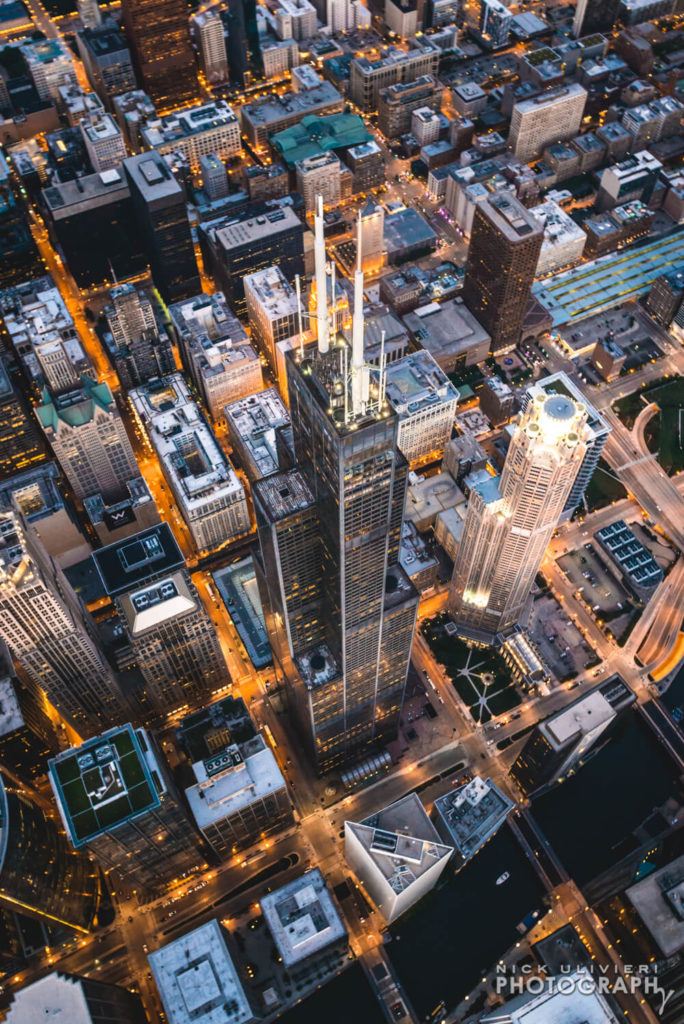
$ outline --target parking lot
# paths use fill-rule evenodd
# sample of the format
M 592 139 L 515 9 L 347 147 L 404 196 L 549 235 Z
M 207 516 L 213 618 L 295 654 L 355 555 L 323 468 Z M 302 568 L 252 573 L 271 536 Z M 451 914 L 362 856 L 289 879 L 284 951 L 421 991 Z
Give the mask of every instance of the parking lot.
M 629 602 L 629 595 L 623 586 L 609 570 L 593 545 L 589 543 L 580 548 L 560 557 L 558 563 L 563 572 L 582 595 L 584 600 L 594 612 L 602 617 L 615 618 Z
M 571 325 L 563 329 L 560 334 L 564 347 L 575 356 L 580 356 L 579 368 L 581 376 L 596 384 L 602 379 L 588 361 L 596 341 L 609 337 L 626 352 L 626 361 L 621 373 L 625 374 L 661 357 L 662 353 L 645 325 L 639 318 L 634 303 L 628 303 L 623 306 L 588 319 L 579 324 Z
M 543 658 L 555 677 L 560 682 L 573 678 L 596 661 L 595 653 L 569 618 L 551 592 L 538 595 L 533 604 L 529 626 L 530 635 Z

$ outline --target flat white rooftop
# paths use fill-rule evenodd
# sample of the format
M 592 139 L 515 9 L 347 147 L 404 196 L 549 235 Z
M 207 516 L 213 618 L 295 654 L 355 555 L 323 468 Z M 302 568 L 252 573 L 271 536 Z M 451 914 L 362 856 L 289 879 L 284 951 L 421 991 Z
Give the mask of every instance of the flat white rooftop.
M 656 871 L 627 890 L 626 894 L 665 957 L 672 956 L 684 947 L 684 854 L 666 866 Z
M 543 722 L 540 727 L 545 731 L 552 742 L 559 747 L 570 740 L 575 736 L 588 734 L 597 728 L 606 725 L 615 717 L 616 713 L 610 704 L 600 692 L 596 691 L 588 694 L 562 711 Z
M 617 1024 L 621 1019 L 615 1014 L 601 993 L 576 991 L 569 993 L 545 993 L 527 998 L 523 997 L 516 999 L 497 1010 L 480 1018 L 480 1024 Z M 565 981 L 576 976 L 564 975 Z
M 148 959 L 170 1024 L 246 1024 L 255 1018 L 231 957 L 218 921 L 213 920 L 148 955 Z
M 290 967 L 320 952 L 328 946 L 345 938 L 347 933 L 321 872 L 317 867 L 274 892 L 268 894 L 261 899 L 261 909 L 286 967 Z

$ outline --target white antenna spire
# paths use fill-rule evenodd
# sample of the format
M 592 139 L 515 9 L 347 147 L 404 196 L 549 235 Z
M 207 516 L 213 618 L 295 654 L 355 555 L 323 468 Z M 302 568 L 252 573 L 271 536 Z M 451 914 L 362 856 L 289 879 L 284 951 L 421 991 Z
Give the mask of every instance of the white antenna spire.
M 331 314 L 333 340 L 335 340 L 337 333 L 337 315 L 336 292 L 336 276 L 335 263 L 333 259 L 330 263 L 332 307 Z
M 368 402 L 369 392 L 369 376 L 368 367 L 364 365 L 364 299 L 363 295 L 364 283 L 364 276 L 361 267 L 361 222 L 359 217 L 357 224 L 357 267 L 354 279 L 354 302 L 352 326 L 352 412 L 355 417 L 363 413 Z
M 323 198 L 319 194 L 316 198 L 317 207 L 314 219 L 315 235 L 315 262 L 317 333 L 319 353 L 326 353 L 329 349 L 329 336 L 327 296 L 326 254 L 325 249 L 323 212 Z
M 295 276 L 296 296 L 297 304 L 298 324 L 299 346 L 299 353 L 301 358 L 303 358 L 304 352 L 304 345 L 302 319 L 301 294 L 300 277 L 299 273 Z
M 386 363 L 385 340 L 386 332 L 382 329 L 381 336 L 381 341 L 379 367 L 380 369 L 378 393 L 378 408 L 381 409 L 384 403 L 386 386 Z

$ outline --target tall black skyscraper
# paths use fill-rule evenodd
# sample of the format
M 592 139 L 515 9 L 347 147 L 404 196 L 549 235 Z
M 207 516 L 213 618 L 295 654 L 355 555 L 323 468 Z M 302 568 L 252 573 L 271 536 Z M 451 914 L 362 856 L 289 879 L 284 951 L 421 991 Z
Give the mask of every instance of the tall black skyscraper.
M 10 169 L 4 157 L 0 151 L 0 251 L 3 255 L 0 265 L 0 288 L 6 288 L 43 273 L 43 265 L 31 234 L 26 207 L 12 179 Z
M 188 104 L 198 97 L 198 86 L 194 56 L 190 40 L 187 9 L 181 0 L 122 0 L 122 21 L 142 88 L 152 99 L 160 113 Z
M 357 271 L 352 346 L 330 329 L 323 263 L 323 222 L 321 210 L 316 218 L 318 276 L 324 284 L 316 293 L 325 297 L 318 311 L 318 343 L 288 353 L 288 382 L 297 470 L 257 482 L 253 490 L 261 545 L 261 581 L 277 667 L 282 671 L 297 719 L 321 772 L 365 756 L 396 734 L 401 710 L 419 596 L 398 563 L 408 466 L 397 447 L 398 420 L 385 401 L 383 375 L 373 380 L 363 357 L 363 274 Z
M 183 192 L 162 156 L 155 152 L 146 152 L 126 160 L 123 165 L 133 201 L 134 214 L 137 219 L 154 282 L 166 302 L 173 302 L 200 293 L 201 287 Z
M 227 54 L 231 81 L 241 86 L 245 85 L 245 77 L 248 72 L 261 73 L 261 55 L 256 10 L 256 0 L 228 0 L 227 9 L 221 14 L 227 33 Z
M 49 924 L 65 925 L 80 932 L 87 932 L 96 927 L 100 910 L 107 897 L 99 868 L 83 853 L 72 848 L 60 826 L 4 776 L 0 774 L 0 819 L 2 826 L 0 833 L 0 907 L 43 920 Z

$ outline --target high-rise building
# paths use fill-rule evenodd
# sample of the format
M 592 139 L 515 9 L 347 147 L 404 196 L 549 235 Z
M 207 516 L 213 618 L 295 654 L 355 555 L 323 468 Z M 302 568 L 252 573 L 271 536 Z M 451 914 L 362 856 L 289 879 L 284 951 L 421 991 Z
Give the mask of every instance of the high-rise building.
M 199 92 L 193 52 L 190 40 L 187 9 L 181 0 L 122 0 L 122 22 L 132 54 L 139 82 L 146 93 L 150 95 L 161 112 L 192 102 Z
M 563 395 L 584 406 L 587 414 L 587 424 L 586 451 L 560 517 L 560 522 L 567 522 L 581 503 L 601 456 L 610 432 L 610 427 L 607 421 L 588 400 L 582 390 L 562 371 L 544 378 L 536 382 L 535 388 L 541 389 L 550 396 L 556 394 Z M 533 399 L 534 389 L 530 389 L 522 395 L 522 407 L 525 408 Z
M 620 713 L 630 707 L 636 700 L 635 694 L 619 676 L 613 676 L 588 693 L 582 695 L 570 704 L 539 722 L 532 731 L 510 770 L 510 774 L 526 796 L 565 778 L 576 771 L 591 748 L 615 723 Z
M 253 491 L 259 529 L 267 611 L 277 669 L 283 672 L 298 722 L 320 771 L 364 755 L 396 733 L 402 703 L 415 620 L 418 595 L 398 563 L 408 465 L 397 449 L 398 418 L 385 402 L 383 378 L 376 385 L 364 360 L 363 273 L 357 270 L 351 346 L 331 347 L 321 209 L 316 215 L 317 344 L 291 350 L 286 357 L 297 470 L 287 476 L 276 474 L 255 484 Z
M 46 712 L 44 696 L 38 688 L 27 680 L 17 679 L 7 645 L 0 641 L 0 762 L 11 777 L 30 785 L 46 774 L 48 758 L 58 751 L 56 730 Z
M 77 78 L 72 56 L 65 42 L 58 38 L 49 39 L 44 38 L 21 45 L 21 52 L 40 99 L 59 101 L 59 87 L 66 84 L 77 84 Z
M 6 288 L 41 274 L 43 266 L 30 230 L 27 209 L 20 192 L 12 178 L 11 172 L 4 155 L 0 152 L 0 249 L 5 255 L 0 268 L 0 288 Z
M 32 526 L 22 522 L 16 513 L 3 513 L 0 518 L 0 636 L 34 684 L 44 691 L 50 701 L 82 735 L 89 735 L 107 723 L 121 721 L 126 713 L 125 705 L 116 681 L 97 644 L 90 619 L 57 563 L 47 555 Z
M 5 361 L 0 358 L 0 480 L 28 469 L 45 459 L 46 449 L 37 423 L 33 414 L 16 384 L 13 372 L 8 369 Z
M 364 273 L 374 273 L 381 269 L 384 263 L 384 208 L 369 197 L 368 203 L 360 210 L 361 240 L 361 256 Z
M 115 120 L 110 113 L 98 113 L 82 119 L 80 123 L 80 129 L 84 145 L 93 169 L 96 173 L 100 173 L 119 168 L 120 164 L 126 158 L 127 153 L 123 138 Z
M 272 751 L 255 731 L 243 702 L 228 696 L 185 718 L 180 724 L 179 737 L 191 763 L 195 781 L 185 792 L 186 799 L 198 827 L 218 858 L 228 859 L 236 852 L 252 845 L 265 835 L 272 835 L 293 824 L 292 809 L 285 781 Z
M 102 15 L 99 6 L 98 0 L 77 0 L 77 8 L 79 16 L 84 28 L 95 28 L 101 25 L 102 21 Z
M 278 355 L 278 346 L 296 336 L 298 332 L 298 319 L 297 298 L 294 290 L 278 266 L 273 266 L 244 277 L 244 286 L 247 309 L 255 343 L 277 375 L 280 362 Z
M 538 156 L 547 145 L 572 138 L 578 134 L 581 125 L 588 93 L 581 85 L 574 83 L 541 94 L 533 98 L 516 102 L 513 107 L 508 145 L 518 159 L 527 162 Z
M 214 627 L 185 568 L 185 561 L 168 525 L 163 523 L 94 552 L 93 557 L 107 594 L 113 599 L 145 682 L 139 701 L 150 717 L 166 715 L 183 707 L 194 707 L 210 698 L 211 694 L 227 684 L 227 672 Z
M 662 327 L 669 328 L 684 299 L 684 264 L 672 269 L 656 279 L 651 287 L 646 300 L 646 309 L 653 320 Z
M 247 335 L 242 325 L 229 307 L 222 293 L 218 292 L 209 295 L 203 294 L 173 305 L 169 309 L 172 325 L 188 371 L 213 420 L 221 419 L 225 405 L 261 390 L 263 383 L 261 363 L 253 347 L 249 345 Z
M 575 11 L 573 26 L 573 35 L 577 38 L 591 35 L 598 32 L 610 32 L 617 18 L 621 0 L 578 0 Z
M 176 301 L 198 293 L 201 288 L 183 190 L 174 177 L 163 157 L 154 151 L 126 159 L 123 165 L 133 201 L 134 214 L 137 219 L 154 282 L 166 302 Z
M 121 417 L 109 386 L 105 382 L 97 383 L 84 376 L 80 385 L 57 396 L 44 389 L 41 405 L 35 409 L 39 422 L 76 497 L 81 500 L 92 494 L 101 493 L 107 497 L 118 495 L 129 480 L 139 475 L 137 463 Z
M 507 192 L 496 193 L 476 208 L 462 294 L 465 304 L 491 336 L 492 351 L 495 355 L 512 348 L 518 344 L 544 236 L 543 227 L 518 199 Z
M 208 199 L 212 203 L 227 197 L 229 193 L 229 183 L 226 168 L 222 159 L 214 152 L 203 155 L 200 159 L 199 166 L 202 182 L 202 188 Z
M 175 793 L 161 755 L 149 734 L 128 724 L 105 732 L 60 754 L 50 761 L 50 781 L 68 838 L 76 850 L 89 849 L 104 870 L 116 872 L 118 884 L 138 885 L 148 892 L 153 892 L 203 864 L 195 835 Z
M 70 845 L 60 826 L 39 806 L 5 776 L 0 773 L 0 815 L 3 825 L 0 843 L 0 907 L 11 912 L 15 911 L 49 923 L 66 926 L 81 933 L 86 933 L 97 927 L 99 914 L 106 896 L 101 871 L 83 852 L 74 850 Z
M 425 39 L 410 44 L 406 51 L 390 46 L 376 59 L 372 60 L 366 57 L 353 58 L 350 65 L 349 95 L 354 104 L 365 111 L 377 110 L 380 92 L 383 88 L 400 83 L 409 83 L 425 75 L 436 76 L 439 62 L 440 49 Z
M 200 11 L 192 17 L 191 22 L 199 54 L 201 70 L 210 84 L 226 83 L 229 77 L 229 70 L 224 27 L 219 6 Z
M 440 460 L 451 437 L 458 403 L 458 392 L 431 355 L 426 350 L 419 350 L 391 363 L 386 370 L 386 394 L 389 404 L 399 418 L 397 442 L 398 448 L 411 465 Z
M 249 211 L 221 222 L 200 227 L 200 239 L 203 244 L 203 254 L 205 265 L 237 314 L 242 317 L 246 312 L 244 280 L 245 276 L 276 265 L 286 280 L 293 281 L 296 275 L 304 273 L 304 225 L 290 205 L 276 208 L 265 207 L 258 215 Z
M 97 28 L 86 28 L 77 34 L 76 38 L 79 54 L 83 62 L 88 79 L 100 99 L 111 109 L 113 98 L 137 87 L 131 59 L 131 55 L 124 36 L 117 24 L 109 19 Z
M 145 1024 L 146 1019 L 139 996 L 117 985 L 55 971 L 14 993 L 5 1024 L 26 1024 L 30 1021 L 46 1020 L 51 1016 L 57 1021 L 61 1019 L 72 1024 Z
M 329 152 L 311 156 L 297 162 L 296 167 L 296 188 L 304 200 L 304 205 L 307 212 L 313 212 L 319 195 L 323 198 L 324 205 L 328 208 L 337 206 L 345 194 L 351 192 L 351 175 L 334 153 Z
M 261 58 L 260 36 L 256 10 L 257 6 L 256 0 L 228 0 L 227 9 L 222 15 L 227 32 L 227 48 L 230 79 L 235 85 L 244 86 L 249 75 L 260 72 Z
M 461 634 L 488 642 L 520 623 L 536 575 L 554 530 L 558 524 L 585 455 L 589 433 L 586 425 L 587 415 L 584 405 L 565 395 L 546 393 L 543 389 L 531 388 L 533 399 L 521 415 L 509 447 L 501 478 L 486 471 L 469 477 L 470 495 L 462 540 L 451 583 L 449 609 Z
M 146 383 L 152 378 L 168 374 L 174 370 L 175 366 L 170 338 L 165 329 L 157 320 L 152 302 L 148 294 L 132 284 L 123 284 L 110 291 L 111 303 L 105 307 L 104 312 L 107 328 L 105 340 L 109 347 L 120 380 L 125 389 Z
M 246 533 L 250 528 L 250 519 L 244 487 L 221 448 L 211 428 L 191 396 L 182 374 L 173 374 L 132 390 L 129 395 L 131 406 L 158 457 L 164 474 L 198 550 L 209 550 L 232 538 Z
M 185 155 L 194 173 L 199 170 L 201 158 L 209 154 L 217 154 L 220 158 L 228 160 L 240 154 L 242 146 L 238 119 L 232 108 L 222 99 L 180 110 L 148 122 L 140 131 L 145 148 L 153 149 L 163 156 L 177 152 Z

